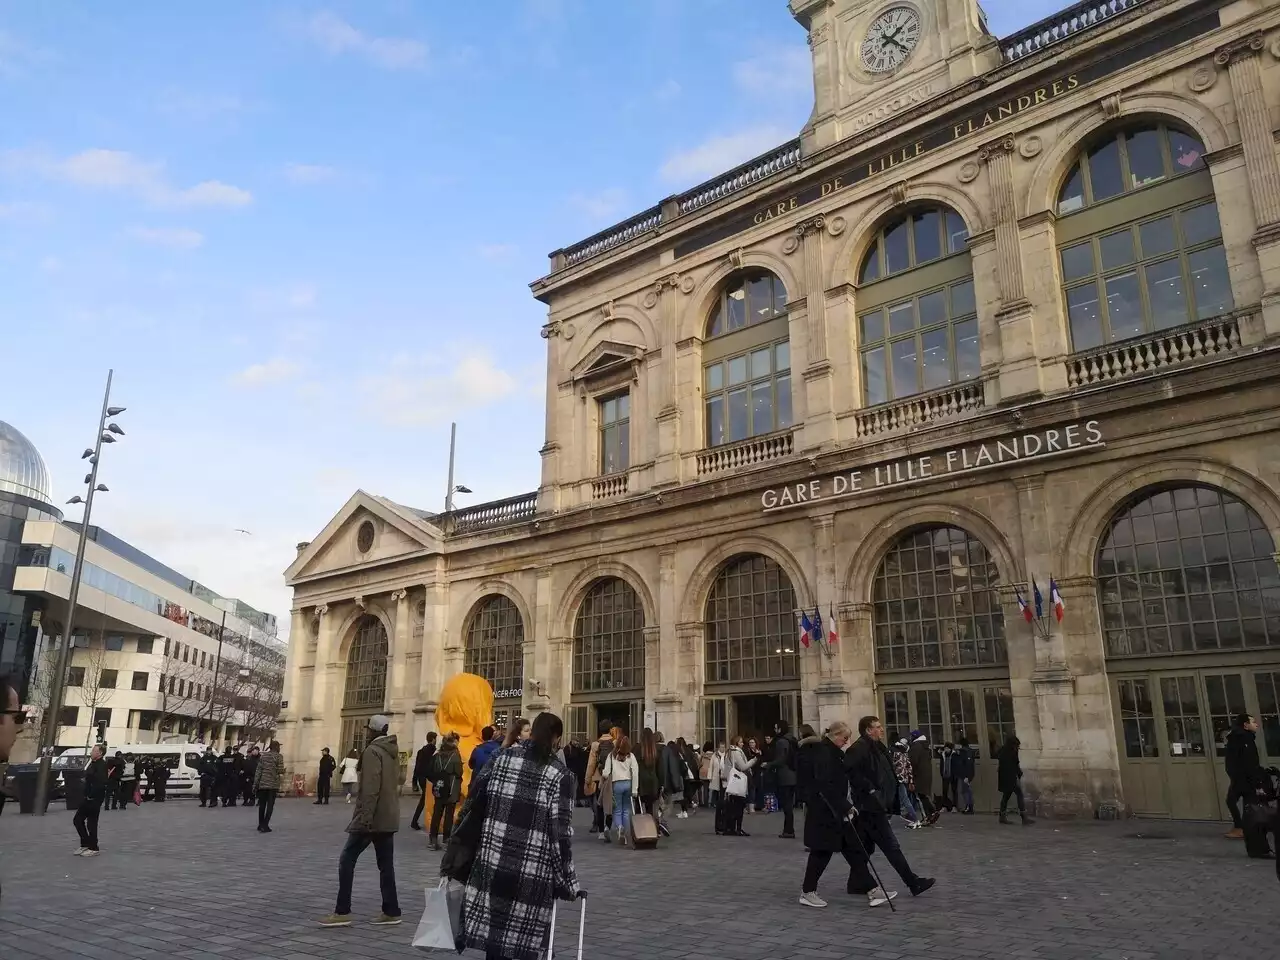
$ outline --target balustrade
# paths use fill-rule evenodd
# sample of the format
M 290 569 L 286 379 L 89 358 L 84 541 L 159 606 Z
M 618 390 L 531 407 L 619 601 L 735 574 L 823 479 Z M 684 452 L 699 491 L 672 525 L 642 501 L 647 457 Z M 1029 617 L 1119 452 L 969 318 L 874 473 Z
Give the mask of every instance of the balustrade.
M 1233 352 L 1241 346 L 1240 323 L 1237 316 L 1227 316 L 1196 325 L 1171 329 L 1143 339 L 1126 341 L 1071 356 L 1066 360 L 1068 384 L 1072 388 L 1125 379 Z
M 793 434 L 789 431 L 754 438 L 735 444 L 715 447 L 699 452 L 697 456 L 697 469 L 700 477 L 722 472 L 746 468 L 791 456 L 794 451 Z
M 860 438 L 877 437 L 948 419 L 981 409 L 985 406 L 985 393 L 983 380 L 973 380 L 930 393 L 917 395 L 864 410 L 856 414 L 856 436 Z

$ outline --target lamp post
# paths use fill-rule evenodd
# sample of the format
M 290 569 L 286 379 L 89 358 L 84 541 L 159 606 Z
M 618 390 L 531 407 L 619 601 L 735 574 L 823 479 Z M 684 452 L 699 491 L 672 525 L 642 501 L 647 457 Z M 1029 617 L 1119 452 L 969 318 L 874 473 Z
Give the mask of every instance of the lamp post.
M 48 709 L 42 726 L 34 814 L 45 815 L 51 776 L 51 765 L 70 663 L 71 639 L 81 580 L 88 532 L 95 492 L 108 492 L 107 486 L 96 483 L 103 443 L 113 443 L 125 432 L 116 424 L 107 420 L 124 412 L 126 408 L 109 406 L 113 370 L 109 370 L 94 448 L 85 450 L 81 458 L 90 460 L 91 469 L 85 480 L 87 487 L 86 497 L 73 496 L 67 504 L 85 503 L 68 599 L 68 607 L 59 646 L 56 670 L 51 682 Z
M 214 672 L 207 714 L 207 719 L 210 725 L 210 739 L 212 742 L 214 730 L 213 712 L 216 700 L 220 668 L 227 615 L 227 611 L 223 609 L 219 631 Z
M 456 437 L 456 422 L 452 422 L 451 427 L 449 456 L 448 465 L 448 491 L 446 496 L 445 509 L 446 516 L 451 515 L 453 511 L 453 497 L 455 493 L 462 493 L 469 494 L 473 492 L 464 485 L 454 485 L 454 472 Z

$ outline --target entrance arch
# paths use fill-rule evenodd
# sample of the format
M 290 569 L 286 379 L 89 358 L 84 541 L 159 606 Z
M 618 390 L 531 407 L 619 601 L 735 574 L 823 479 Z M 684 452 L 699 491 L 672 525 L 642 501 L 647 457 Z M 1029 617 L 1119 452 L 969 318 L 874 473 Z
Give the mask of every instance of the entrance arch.
M 645 689 L 645 607 L 639 594 L 629 582 L 616 575 L 597 578 L 588 588 L 574 616 L 571 680 L 570 730 L 574 733 L 592 733 L 601 721 L 607 720 L 632 735 L 637 735 L 642 725 Z
M 508 725 L 520 714 L 524 685 L 524 624 L 520 609 L 508 596 L 495 593 L 484 597 L 475 604 L 468 618 L 464 647 L 464 671 L 484 677 L 491 685 L 494 695 L 494 724 Z
M 366 613 L 356 622 L 353 635 L 348 651 L 342 710 L 342 725 L 339 749 L 344 753 L 351 749 L 362 750 L 367 741 L 368 720 L 385 709 L 389 645 L 387 630 L 381 619 L 375 615 Z

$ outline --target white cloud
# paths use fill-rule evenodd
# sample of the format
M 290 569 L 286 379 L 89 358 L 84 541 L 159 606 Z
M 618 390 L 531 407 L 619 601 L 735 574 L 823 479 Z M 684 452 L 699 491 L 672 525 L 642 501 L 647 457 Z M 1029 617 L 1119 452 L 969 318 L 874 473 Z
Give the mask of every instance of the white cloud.
M 662 180 L 675 184 L 689 185 L 712 177 L 785 142 L 789 136 L 783 129 L 773 126 L 761 126 L 749 128 L 732 134 L 714 135 L 696 146 L 670 155 L 659 170 Z
M 808 46 L 790 45 L 753 58 L 733 64 L 733 77 L 737 86 L 745 92 L 760 95 L 771 95 L 810 92 L 812 88 L 812 62 Z
M 296 376 L 299 371 L 298 364 L 285 358 L 274 358 L 267 361 L 252 365 L 240 371 L 232 379 L 238 386 L 249 387 L 266 386 L 284 382 Z
M 176 249 L 190 250 L 200 247 L 204 241 L 204 235 L 197 231 L 187 228 L 133 227 L 125 232 L 129 237 L 143 243 Z
M 252 195 L 249 191 L 216 180 L 204 181 L 187 188 L 175 187 L 166 177 L 164 164 L 156 161 L 146 161 L 126 151 L 95 148 L 61 159 L 30 151 L 8 151 L 3 156 L 4 165 L 14 169 L 31 171 L 45 177 L 85 188 L 130 193 L 155 206 L 174 207 L 242 207 L 252 202 Z
M 496 243 L 494 244 L 485 244 L 480 246 L 477 251 L 482 258 L 489 260 L 496 260 L 505 258 L 515 252 L 516 246 L 509 244 Z
M 383 68 L 393 70 L 416 69 L 424 67 L 427 61 L 427 46 L 417 39 L 370 36 L 332 12 L 322 11 L 311 18 L 306 27 L 309 37 L 324 50 L 333 55 L 352 54 L 363 57 Z
M 360 386 L 373 413 L 391 425 L 412 426 L 442 422 L 459 410 L 470 410 L 495 403 L 519 391 L 520 383 L 517 377 L 497 366 L 491 356 L 480 347 L 456 351 L 449 361 L 436 354 L 417 356 L 402 354 L 393 357 L 384 370 L 361 381 Z
M 330 166 L 314 164 L 290 163 L 285 166 L 285 177 L 290 181 L 296 184 L 312 185 L 329 181 L 335 178 L 337 173 L 336 169 Z
M 591 220 L 605 220 L 615 218 L 623 214 L 627 208 L 628 198 L 626 191 L 620 188 L 608 188 L 594 193 L 575 193 L 570 198 L 570 203 L 586 214 Z

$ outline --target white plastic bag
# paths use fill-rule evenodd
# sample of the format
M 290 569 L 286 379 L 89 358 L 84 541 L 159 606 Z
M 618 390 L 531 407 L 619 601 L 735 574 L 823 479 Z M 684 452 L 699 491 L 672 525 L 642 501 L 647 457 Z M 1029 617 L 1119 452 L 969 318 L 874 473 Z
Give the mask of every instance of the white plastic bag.
M 451 884 L 443 878 L 437 888 L 425 890 L 425 909 L 412 941 L 412 946 L 425 949 L 441 949 L 457 952 L 457 940 L 461 933 L 460 915 L 464 889 L 461 884 Z

